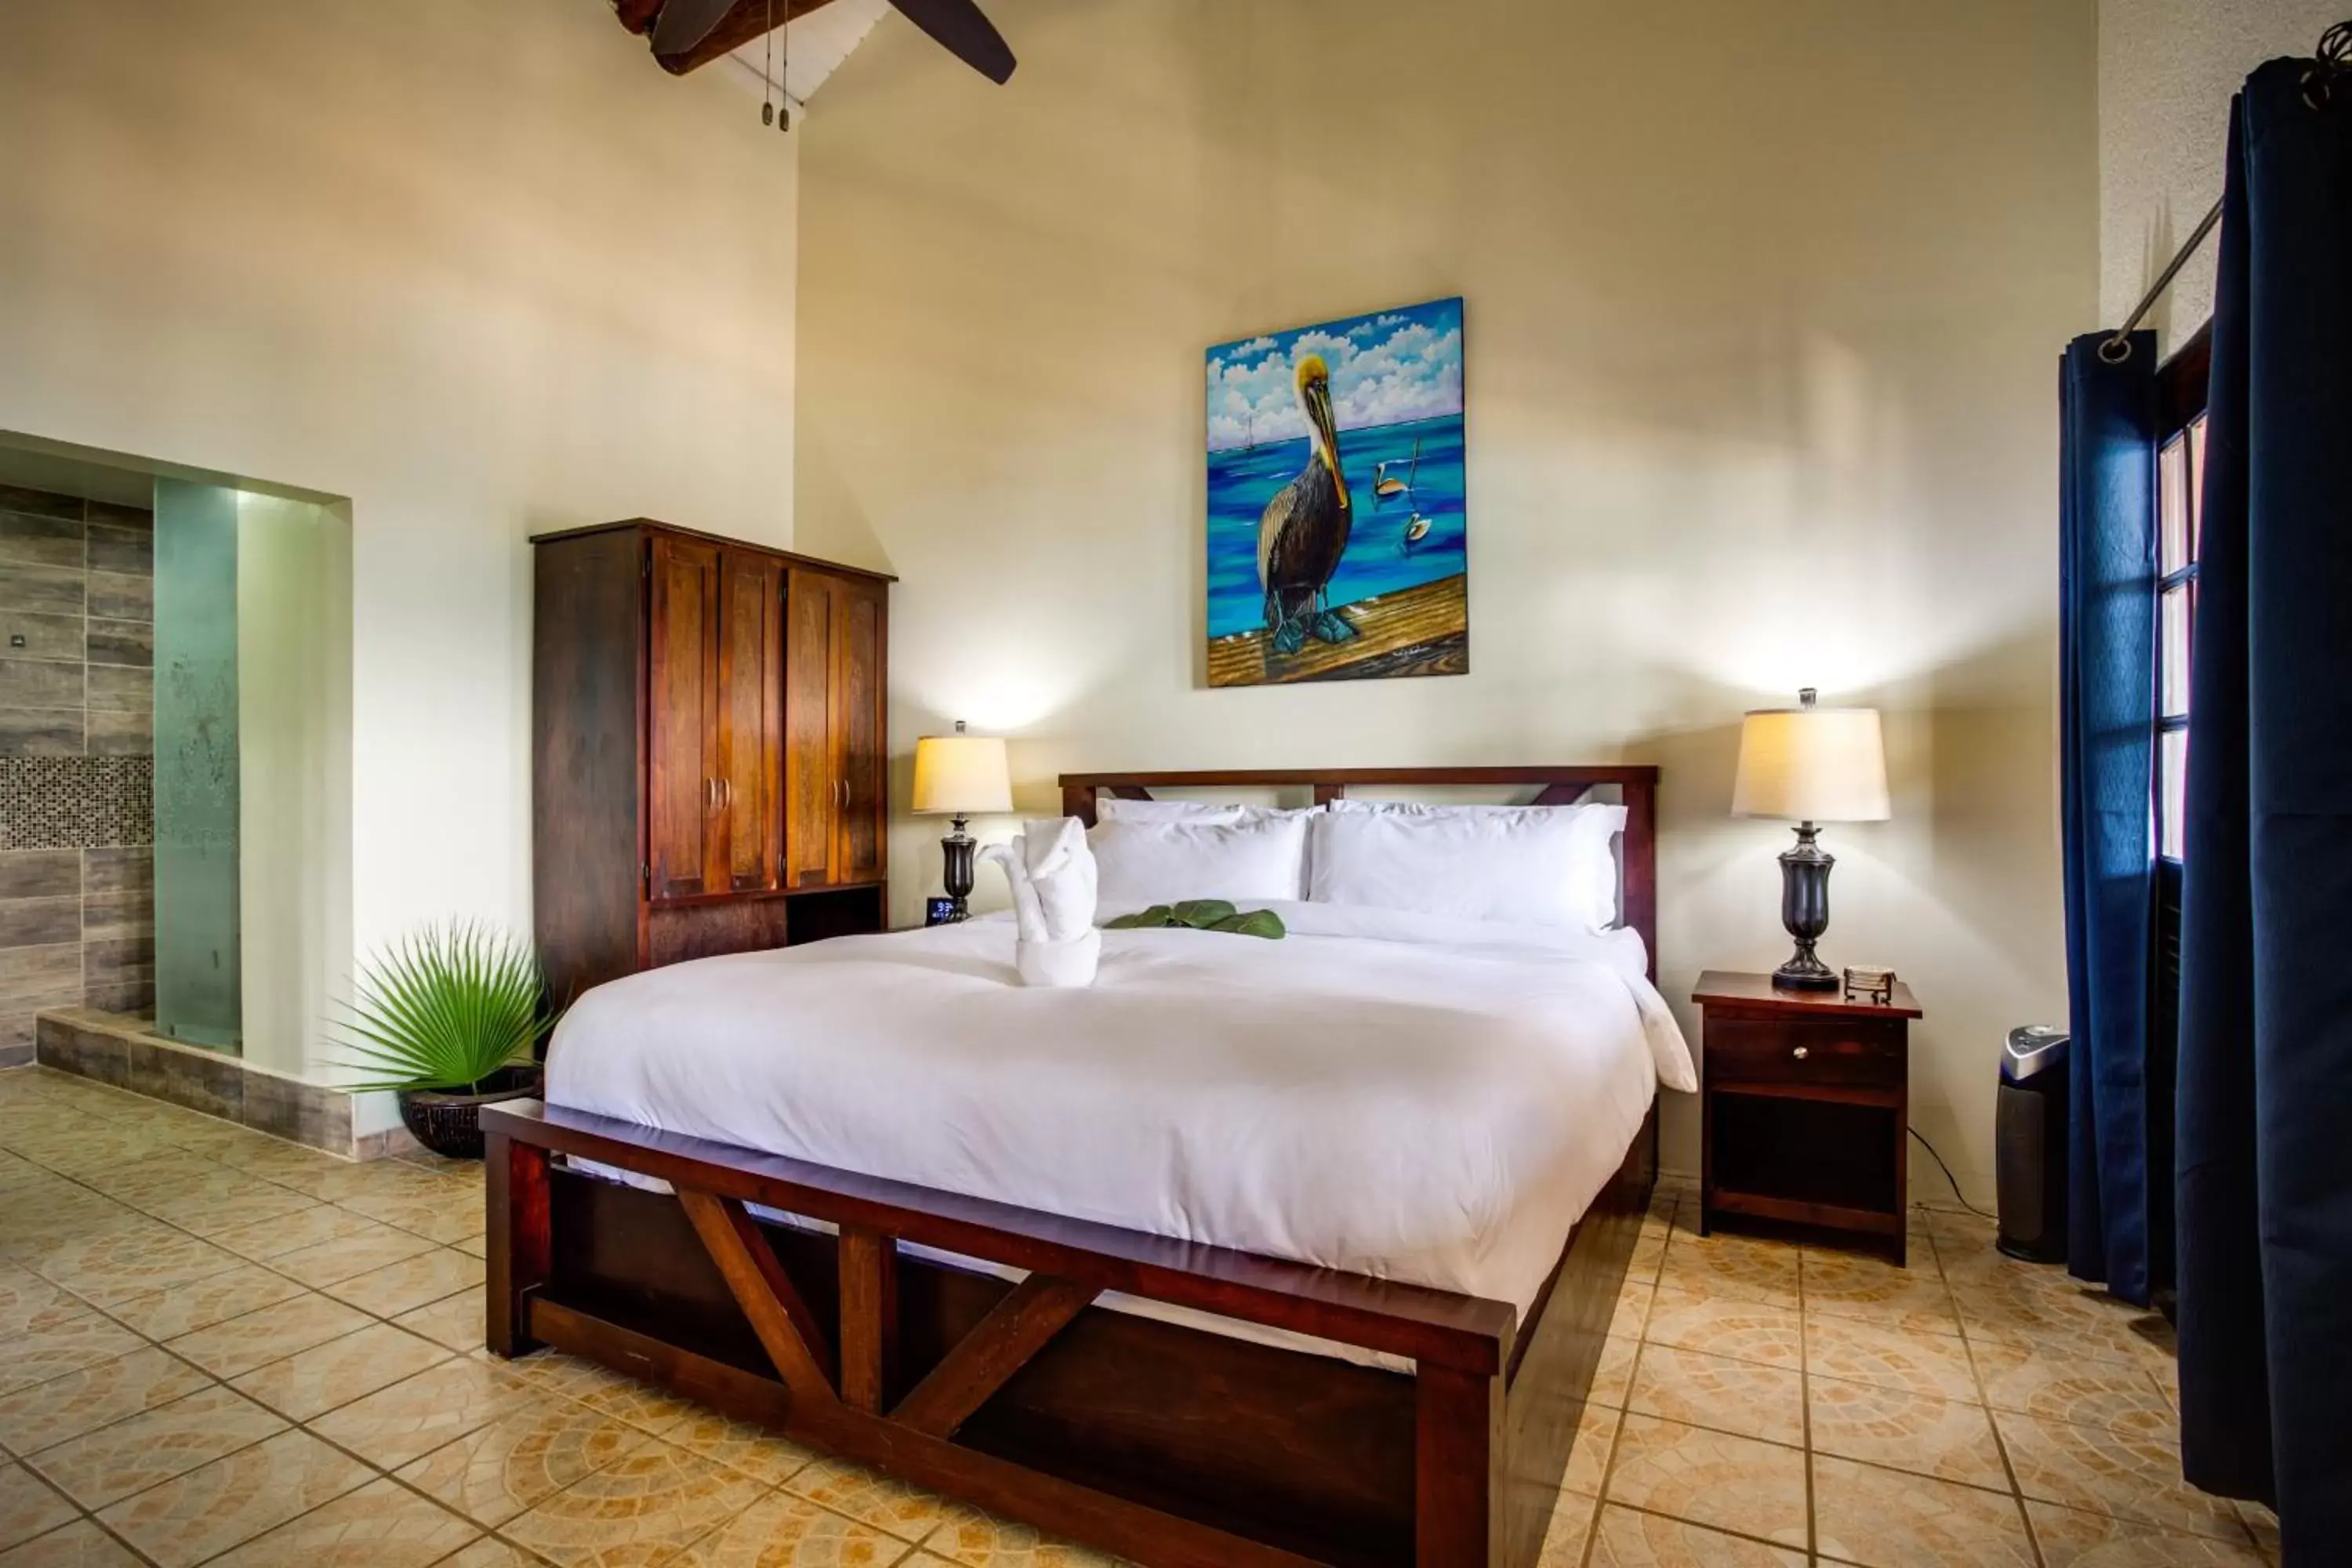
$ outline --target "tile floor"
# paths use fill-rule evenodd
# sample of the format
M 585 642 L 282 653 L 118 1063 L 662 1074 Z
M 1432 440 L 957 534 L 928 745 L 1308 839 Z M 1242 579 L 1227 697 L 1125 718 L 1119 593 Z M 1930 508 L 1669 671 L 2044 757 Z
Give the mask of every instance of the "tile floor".
M 737 1425 L 585 1363 L 551 1353 L 508 1364 L 480 1355 L 480 1169 L 418 1159 L 358 1165 L 37 1068 L 0 1072 L 0 1568 L 216 1563 L 225 1568 L 488 1568 L 1077 1567 L 1105 1560 Z M 2260 1564 L 2275 1550 L 2267 1517 L 2190 1491 L 2177 1480 L 2169 1357 L 2157 1321 L 1995 1254 L 1985 1224 L 1965 1214 L 1919 1211 L 1907 1271 L 1839 1251 L 1694 1232 L 1688 1194 L 1666 1187 L 1653 1204 L 1554 1518 L 1543 1568 L 1644 1564 Z

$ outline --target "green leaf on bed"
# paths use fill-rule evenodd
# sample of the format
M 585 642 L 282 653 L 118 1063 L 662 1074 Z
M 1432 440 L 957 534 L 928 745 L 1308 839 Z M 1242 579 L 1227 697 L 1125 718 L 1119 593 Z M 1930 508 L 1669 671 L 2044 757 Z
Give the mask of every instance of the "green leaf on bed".
M 1207 929 L 1214 931 L 1278 941 L 1286 935 L 1286 929 L 1278 915 L 1267 909 L 1242 913 L 1236 913 L 1217 921 Z
M 1159 905 L 1104 922 L 1107 930 L 1185 928 L 1277 940 L 1287 934 L 1281 919 L 1271 910 L 1239 911 L 1230 901 L 1212 900 L 1181 901 L 1173 906 Z

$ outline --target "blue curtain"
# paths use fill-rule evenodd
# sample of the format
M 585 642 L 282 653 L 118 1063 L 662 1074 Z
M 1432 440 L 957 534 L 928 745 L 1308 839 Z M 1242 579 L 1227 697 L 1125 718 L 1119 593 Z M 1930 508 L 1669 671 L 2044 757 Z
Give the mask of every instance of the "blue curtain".
M 2071 1031 L 2069 1269 L 2142 1306 L 2150 1293 L 2151 1181 L 2148 1033 L 2155 882 L 2151 828 L 2157 553 L 2155 337 L 2140 331 L 2118 363 L 2102 358 L 2103 332 L 2070 343 L 2062 364 L 2062 797 Z
M 2233 110 L 2215 314 L 2188 792 L 2179 1113 L 2179 1351 L 2184 1473 L 2203 1489 L 2276 1503 L 2288 1564 L 2341 1562 L 2352 1531 L 2352 76 L 2307 100 L 2308 61 L 2276 60 L 2250 78 Z

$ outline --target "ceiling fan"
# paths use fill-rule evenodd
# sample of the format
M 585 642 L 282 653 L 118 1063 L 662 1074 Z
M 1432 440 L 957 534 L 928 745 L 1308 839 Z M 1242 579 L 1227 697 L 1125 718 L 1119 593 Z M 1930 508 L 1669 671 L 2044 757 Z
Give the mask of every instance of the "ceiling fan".
M 1007 44 L 973 0 L 888 0 L 892 5 L 934 40 L 995 83 L 1004 84 L 1014 71 L 1016 61 Z M 650 18 L 654 53 L 673 69 L 680 68 L 675 62 L 698 65 L 730 16 L 751 9 L 740 0 L 659 0 L 657 12 Z M 652 9 L 646 0 L 623 0 L 620 7 L 625 24 Z M 806 0 L 786 0 L 771 10 L 799 14 L 816 8 Z M 751 22 L 751 37 L 767 30 Z M 742 27 L 728 28 L 730 36 Z

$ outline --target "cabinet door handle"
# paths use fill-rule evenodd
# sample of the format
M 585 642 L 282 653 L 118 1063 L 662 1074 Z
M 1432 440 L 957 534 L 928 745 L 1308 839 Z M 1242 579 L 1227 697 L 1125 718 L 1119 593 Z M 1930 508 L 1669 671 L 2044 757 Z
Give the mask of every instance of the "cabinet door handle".
M 1801 1045 L 1794 1047 L 1791 1054 L 1794 1058 L 1800 1060 L 1806 1059 L 1810 1054 L 1808 1047 Z

